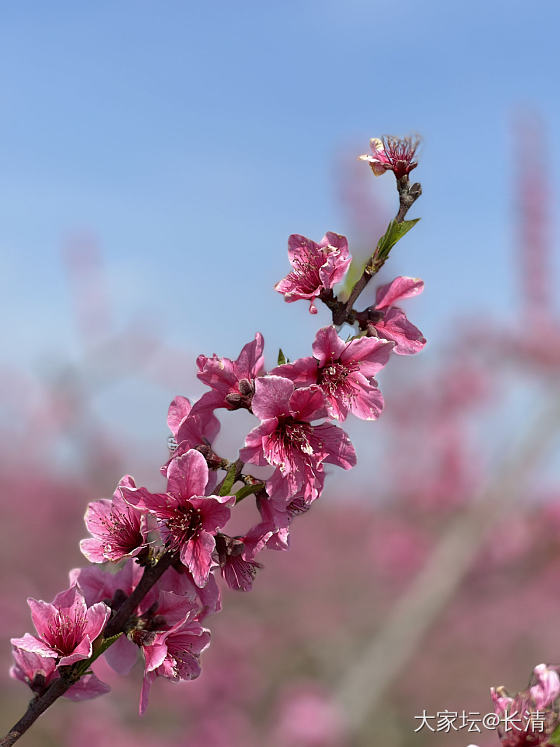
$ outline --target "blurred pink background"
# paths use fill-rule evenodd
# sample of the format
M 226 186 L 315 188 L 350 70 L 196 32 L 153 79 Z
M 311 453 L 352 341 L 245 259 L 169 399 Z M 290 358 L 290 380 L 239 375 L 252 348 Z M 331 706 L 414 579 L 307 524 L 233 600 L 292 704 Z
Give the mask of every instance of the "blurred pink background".
M 199 396 L 194 363 L 198 353 L 234 356 L 258 328 L 265 334 L 267 365 L 273 367 L 279 345 L 291 358 L 308 353 L 316 329 L 328 320 L 309 316 L 304 304 L 285 305 L 271 287 L 287 270 L 287 234 L 298 231 L 317 239 L 328 229 L 347 234 L 354 257 L 365 259 L 395 209 L 390 176 L 377 180 L 354 157 L 367 149 L 368 136 L 419 129 L 427 141 L 416 173 L 426 192 L 412 212 L 423 220 L 395 249 L 382 280 L 401 273 L 426 278 L 425 295 L 408 303 L 407 312 L 429 340 L 421 356 L 395 362 L 380 380 L 387 407 L 379 423 L 348 423 L 360 463 L 352 474 L 333 472 L 319 504 L 296 521 L 289 553 L 268 552 L 251 594 L 223 591 L 224 610 L 208 621 L 214 637 L 199 680 L 182 685 L 156 682 L 147 716 L 137 717 L 141 665 L 124 681 L 100 663 L 98 672 L 113 688 L 112 694 L 85 704 L 57 703 L 21 741 L 21 745 L 231 747 L 458 746 L 497 744 L 493 733 L 416 731 L 418 714 L 443 710 L 488 713 L 490 684 L 521 690 L 538 662 L 560 663 L 558 575 L 560 571 L 559 405 L 560 321 L 556 300 L 554 167 L 560 151 L 546 136 L 555 131 L 560 110 L 549 94 L 557 7 L 547 3 L 530 19 L 520 5 L 453 9 L 432 1 L 420 15 L 411 2 L 389 12 L 367 3 L 287 5 L 282 11 L 217 5 L 195 12 L 175 2 L 157 14 L 146 3 L 82 10 L 61 2 L 55 8 L 6 11 L 4 54 L 12 64 L 6 95 L 0 240 L 4 259 L 0 423 L 2 502 L 0 657 L 0 717 L 6 730 L 24 710 L 30 694 L 8 676 L 11 637 L 30 629 L 26 596 L 50 600 L 66 583 L 68 569 L 86 564 L 78 549 L 87 501 L 109 496 L 122 473 L 158 488 L 158 467 L 167 457 L 166 407 L 174 395 Z M 232 453 L 250 423 L 228 415 L 219 445 Z

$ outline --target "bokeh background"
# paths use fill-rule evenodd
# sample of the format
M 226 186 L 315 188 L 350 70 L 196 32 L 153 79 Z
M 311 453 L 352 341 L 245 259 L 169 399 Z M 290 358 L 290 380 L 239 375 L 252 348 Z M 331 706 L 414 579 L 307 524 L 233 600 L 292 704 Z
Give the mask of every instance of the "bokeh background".
M 8 676 L 9 638 L 30 629 L 26 595 L 49 599 L 66 584 L 67 569 L 84 564 L 78 550 L 86 501 L 109 494 L 125 471 L 153 487 L 166 452 L 167 403 L 178 393 L 196 398 L 203 390 L 193 374 L 197 353 L 235 356 L 257 329 L 264 333 L 270 366 L 280 345 L 291 358 L 307 354 L 315 332 L 329 317 L 308 315 L 305 304 L 286 305 L 271 287 L 287 270 L 286 239 L 292 231 L 319 239 L 327 229 L 348 235 L 352 254 L 363 259 L 396 209 L 392 175 L 377 179 L 356 158 L 379 133 L 423 135 L 418 177 L 425 191 L 410 215 L 423 219 L 396 248 L 382 278 L 403 274 L 424 277 L 426 292 L 406 305 L 408 314 L 430 341 L 420 357 L 395 360 L 381 379 L 387 409 L 378 424 L 348 423 L 360 460 L 352 475 L 333 473 L 319 505 L 295 523 L 290 553 L 268 553 L 252 594 L 224 592 L 224 611 L 210 621 L 214 637 L 200 680 L 180 686 L 158 681 L 147 717 L 136 717 L 141 668 L 124 682 L 110 676 L 114 694 L 86 704 L 59 703 L 20 743 L 24 745 L 177 745 L 186 747 L 394 745 L 496 745 L 494 734 L 415 732 L 421 711 L 490 711 L 488 688 L 493 683 L 521 689 L 537 662 L 559 663 L 560 493 L 557 384 L 560 365 L 556 215 L 560 117 L 556 77 L 559 4 L 507 2 L 333 2 L 237 3 L 145 2 L 22 2 L 3 7 L 0 28 L 0 205 L 1 293 L 0 403 L 2 540 L 0 717 L 6 730 L 24 709 L 29 694 Z

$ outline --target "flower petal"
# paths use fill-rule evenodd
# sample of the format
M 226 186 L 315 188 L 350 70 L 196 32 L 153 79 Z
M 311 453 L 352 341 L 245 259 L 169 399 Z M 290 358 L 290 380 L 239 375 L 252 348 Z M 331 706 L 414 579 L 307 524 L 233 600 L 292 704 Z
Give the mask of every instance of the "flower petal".
M 110 686 L 98 679 L 95 674 L 91 673 L 82 676 L 77 682 L 64 693 L 64 697 L 76 702 L 94 698 L 107 693 L 111 691 Z
M 396 304 L 402 300 L 420 294 L 424 288 L 424 283 L 422 279 L 402 276 L 398 276 L 390 283 L 379 287 L 376 292 L 376 309 L 382 309 L 387 308 Z
M 200 510 L 201 514 L 203 529 L 208 532 L 213 533 L 218 529 L 224 526 L 229 521 L 231 514 L 230 507 L 235 504 L 235 496 L 203 496 L 199 497 L 193 497 L 190 502 L 193 507 Z
M 289 379 L 279 376 L 268 376 L 258 378 L 255 382 L 255 394 L 252 401 L 252 408 L 255 415 L 262 420 L 266 420 L 284 415 L 288 415 L 290 411 L 290 398 L 294 390 L 294 383 Z
M 123 634 L 107 649 L 104 655 L 108 665 L 117 673 L 123 676 L 129 675 L 138 658 L 138 647 Z
M 86 624 L 84 634 L 88 636 L 92 642 L 100 635 L 111 613 L 111 611 L 107 605 L 102 602 L 98 602 L 87 609 L 86 616 Z
M 173 399 L 169 407 L 168 412 L 167 423 L 173 435 L 176 436 L 180 425 L 186 416 L 187 417 L 190 412 L 192 407 L 190 401 L 185 397 L 179 395 Z
M 320 368 L 324 367 L 329 362 L 334 361 L 339 359 L 345 350 L 346 346 L 344 342 L 338 335 L 334 326 L 331 325 L 318 330 L 312 346 L 313 354 L 318 361 Z
M 9 641 L 14 646 L 27 652 L 36 654 L 42 657 L 53 658 L 58 658 L 58 653 L 52 649 L 45 643 L 34 636 L 27 633 L 21 638 L 14 638 Z
M 328 454 L 324 461 L 341 467 L 347 470 L 355 466 L 357 461 L 355 450 L 346 432 L 334 425 L 326 423 L 315 427 L 315 431 L 322 441 L 324 447 Z
M 168 493 L 175 497 L 182 503 L 189 500 L 194 495 L 203 495 L 208 481 L 208 467 L 205 459 L 200 452 L 192 449 L 184 454 L 172 460 L 168 469 Z
M 380 337 L 391 340 L 395 342 L 394 352 L 401 355 L 408 355 L 418 353 L 426 345 L 426 340 L 419 329 L 412 324 L 407 318 L 402 310 L 396 307 L 391 307 L 385 314 L 383 319 L 375 323 L 375 327 Z
M 185 544 L 181 549 L 180 558 L 182 563 L 191 571 L 195 584 L 199 587 L 204 587 L 208 579 L 209 573 L 213 563 L 212 556 L 215 546 L 215 541 L 213 536 L 205 531 L 201 531 L 199 535 Z
M 394 346 L 390 341 L 373 337 L 363 337 L 350 341 L 346 346 L 344 351 L 341 356 L 341 361 L 346 364 L 352 362 L 358 363 L 360 372 L 368 378 L 374 376 L 387 364 Z

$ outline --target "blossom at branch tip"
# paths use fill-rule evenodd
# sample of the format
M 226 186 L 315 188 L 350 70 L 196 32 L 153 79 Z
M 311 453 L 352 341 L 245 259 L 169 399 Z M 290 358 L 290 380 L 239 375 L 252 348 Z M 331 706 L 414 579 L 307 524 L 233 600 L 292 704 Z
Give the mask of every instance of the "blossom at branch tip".
M 383 136 L 383 138 L 370 138 L 370 144 L 371 154 L 360 155 L 358 159 L 368 162 L 374 174 L 378 176 L 390 170 L 394 172 L 396 178 L 400 179 L 408 174 L 418 165 L 414 158 L 420 141 L 409 137 L 401 138 L 389 136 Z
M 80 540 L 80 548 L 85 557 L 92 563 L 103 563 L 107 561 L 117 561 L 127 556 L 136 557 L 147 544 L 147 537 L 148 529 L 145 515 L 134 509 L 123 500 L 120 490 L 123 486 L 135 488 L 134 480 L 127 474 L 120 480 L 111 500 L 104 499 L 89 503 L 84 518 L 85 524 L 92 537 Z
M 214 563 L 212 556 L 215 546 L 214 534 L 226 524 L 230 517 L 230 508 L 235 502 L 235 496 L 208 496 L 204 494 L 208 481 L 208 467 L 205 459 L 200 452 L 191 449 L 170 462 L 167 473 L 167 492 L 163 494 L 153 494 L 143 487 L 135 489 L 122 487 L 123 496 L 127 502 L 141 510 L 148 510 L 157 518 L 160 531 L 167 548 L 178 552 L 181 561 L 190 571 L 196 584 L 201 588 L 207 583 L 210 570 Z
M 313 301 L 324 291 L 330 290 L 334 285 L 342 280 L 351 262 L 351 257 L 348 250 L 348 243 L 346 237 L 328 231 L 319 243 L 298 234 L 294 234 L 289 237 L 288 244 L 289 261 L 293 269 L 289 274 L 275 285 L 275 290 L 283 294 L 286 302 L 292 302 L 302 299 L 308 299 L 310 303 L 309 311 L 314 314 L 318 311 Z
M 264 342 L 262 334 L 257 333 L 254 340 L 246 344 L 235 361 L 224 357 L 218 357 L 215 353 L 211 358 L 200 354 L 197 359 L 198 372 L 197 377 L 213 390 L 203 395 L 196 405 L 196 410 L 207 408 L 213 409 L 222 407 L 231 410 L 242 408 L 249 408 L 254 391 L 254 380 L 264 372 L 264 358 L 263 354 Z
M 263 422 L 248 434 L 244 448 L 240 452 L 241 460 L 262 466 L 271 465 L 276 469 L 266 486 L 269 495 L 275 495 L 286 500 L 300 493 L 306 502 L 311 502 L 319 496 L 323 481 L 323 463 L 330 463 L 349 469 L 356 464 L 356 454 L 347 434 L 332 424 L 311 425 L 312 421 L 325 417 L 327 413 L 323 391 L 317 385 L 296 389 L 293 381 L 285 377 L 269 375 L 258 379 L 252 406 L 254 414 Z
M 24 650 L 14 645 L 11 650 L 15 662 L 10 669 L 10 676 L 27 684 L 36 695 L 42 695 L 53 681 L 60 676 L 54 659 Z M 84 675 L 62 695 L 74 701 L 79 701 L 93 698 L 110 692 L 111 688 L 100 680 L 92 673 Z
M 164 677 L 173 681 L 190 680 L 197 678 L 200 674 L 201 670 L 199 659 L 210 643 L 210 632 L 201 626 L 197 620 L 188 620 L 180 622 L 169 630 L 156 634 L 150 647 L 145 648 L 146 661 L 144 679 L 140 699 L 139 711 L 141 715 L 146 711 L 151 686 L 156 677 Z
M 401 355 L 415 354 L 425 346 L 426 340 L 419 329 L 409 322 L 404 312 L 395 304 L 407 298 L 415 296 L 421 293 L 424 287 L 423 281 L 417 278 L 399 276 L 390 283 L 379 287 L 376 292 L 376 304 L 368 309 L 371 320 L 368 324 L 368 331 L 370 335 L 378 337 L 395 342 L 394 352 Z
M 377 338 L 363 337 L 346 342 L 339 337 L 333 325 L 318 330 L 313 346 L 313 357 L 302 358 L 275 368 L 271 373 L 289 378 L 298 386 L 318 385 L 324 393 L 329 416 L 343 422 L 350 411 L 360 419 L 373 420 L 379 417 L 383 408 L 383 398 L 374 378 L 375 374 L 388 362 L 394 343 Z
M 21 638 L 11 639 L 12 645 L 31 653 L 56 659 L 60 665 L 69 665 L 81 660 L 88 659 L 92 654 L 92 643 L 101 633 L 110 614 L 110 608 L 101 601 L 88 608 L 82 591 L 74 584 L 68 589 L 58 594 L 51 603 L 28 598 L 32 619 L 39 637 L 27 633 Z

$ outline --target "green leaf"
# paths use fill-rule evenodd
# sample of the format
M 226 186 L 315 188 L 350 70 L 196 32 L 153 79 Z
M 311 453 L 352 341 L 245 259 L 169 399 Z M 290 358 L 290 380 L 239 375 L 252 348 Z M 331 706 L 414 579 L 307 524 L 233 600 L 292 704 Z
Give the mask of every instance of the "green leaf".
M 556 728 L 552 734 L 548 739 L 548 744 L 551 745 L 556 745 L 554 746 L 560 745 L 560 723 Z
M 398 224 L 394 219 L 390 222 L 386 232 L 379 240 L 377 246 L 376 253 L 379 259 L 383 261 L 385 260 L 394 246 L 420 219 L 419 218 L 411 220 L 406 220 Z
M 229 467 L 225 478 L 221 487 L 219 491 L 219 496 L 225 496 L 229 495 L 234 483 L 236 482 L 236 478 L 238 466 L 234 461 Z
M 277 363 L 279 364 L 277 365 L 284 365 L 287 361 L 284 353 L 282 349 L 280 348 L 279 350 Z
M 236 503 L 238 503 L 249 495 L 257 493 L 264 488 L 264 483 L 260 482 L 250 485 L 246 485 L 239 490 L 235 493 L 236 497 Z
M 342 300 L 346 300 L 366 267 L 375 267 L 375 273 L 386 260 L 393 246 L 421 219 L 417 218 L 412 220 L 406 220 L 401 223 L 397 223 L 394 219 L 390 222 L 384 235 L 378 240 L 374 254 L 367 261 L 361 260 L 353 260 L 347 273 L 339 297 Z

